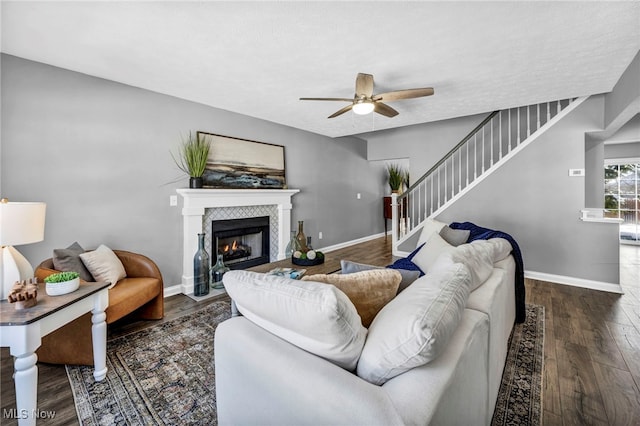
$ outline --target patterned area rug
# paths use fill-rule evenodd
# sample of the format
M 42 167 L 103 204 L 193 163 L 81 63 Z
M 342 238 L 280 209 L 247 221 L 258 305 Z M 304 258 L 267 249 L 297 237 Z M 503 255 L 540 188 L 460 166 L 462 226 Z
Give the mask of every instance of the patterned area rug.
M 513 425 L 540 425 L 542 408 L 541 395 L 544 354 L 544 319 L 545 315 L 544 306 L 534 305 L 526 305 L 526 318 L 524 323 L 515 326 L 510 337 L 507 359 L 492 421 L 492 426 Z
M 111 340 L 107 343 L 107 363 L 108 371 L 106 379 L 100 382 L 95 382 L 92 375 L 93 367 L 81 366 L 66 366 L 74 397 L 79 421 L 81 425 L 217 425 L 213 349 L 213 340 L 215 329 L 219 323 L 230 317 L 230 303 L 226 301 L 214 302 L 198 312 Z
M 92 366 L 66 366 L 75 401 L 80 425 L 217 425 L 213 349 L 213 338 L 216 325 L 230 317 L 229 301 L 217 301 L 195 313 L 111 340 L 107 344 L 107 378 L 101 382 L 94 382 Z M 492 425 L 522 424 L 540 425 L 541 409 L 540 394 L 542 372 L 544 328 L 544 310 L 543 306 L 527 305 L 527 318 L 525 323 L 517 325 L 511 337 L 509 353 Z

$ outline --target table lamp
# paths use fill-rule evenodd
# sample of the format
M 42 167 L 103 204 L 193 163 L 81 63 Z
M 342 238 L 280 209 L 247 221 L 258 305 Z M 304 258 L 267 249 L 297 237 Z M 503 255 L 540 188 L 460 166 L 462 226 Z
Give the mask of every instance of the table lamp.
M 0 202 L 0 248 L 1 252 L 0 261 L 0 300 L 6 300 L 15 282 L 33 277 L 33 268 L 25 257 L 12 246 L 38 242 L 44 240 L 44 232 L 46 204 L 38 202 L 10 202 L 3 198 Z

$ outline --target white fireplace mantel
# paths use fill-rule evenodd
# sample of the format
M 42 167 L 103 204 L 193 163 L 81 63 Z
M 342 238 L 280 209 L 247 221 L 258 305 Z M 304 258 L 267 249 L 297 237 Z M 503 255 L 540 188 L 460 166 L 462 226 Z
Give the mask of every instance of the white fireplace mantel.
M 285 258 L 285 250 L 290 238 L 291 222 L 291 197 L 300 191 L 296 189 L 180 189 L 176 189 L 177 193 L 182 196 L 183 200 L 182 214 L 183 218 L 183 259 L 182 292 L 186 294 L 193 293 L 193 257 L 198 248 L 198 239 L 197 234 L 203 232 L 203 217 L 207 208 L 214 208 L 254 206 L 276 205 L 278 212 L 278 260 Z

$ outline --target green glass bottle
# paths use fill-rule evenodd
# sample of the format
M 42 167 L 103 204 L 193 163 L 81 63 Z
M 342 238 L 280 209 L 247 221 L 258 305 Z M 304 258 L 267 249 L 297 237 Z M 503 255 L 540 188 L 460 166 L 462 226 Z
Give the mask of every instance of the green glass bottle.
M 224 263 L 222 254 L 218 254 L 216 263 L 211 269 L 211 287 L 215 289 L 224 289 L 223 278 L 224 274 L 230 270 Z

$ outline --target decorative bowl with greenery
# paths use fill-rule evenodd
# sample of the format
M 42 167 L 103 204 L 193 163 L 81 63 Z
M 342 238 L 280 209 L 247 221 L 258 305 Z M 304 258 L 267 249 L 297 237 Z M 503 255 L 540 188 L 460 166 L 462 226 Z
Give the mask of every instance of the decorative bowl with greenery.
M 79 273 L 75 272 L 60 272 L 47 276 L 44 280 L 46 284 L 46 293 L 50 296 L 54 296 L 66 294 L 76 290 L 79 288 Z
M 44 280 L 45 282 L 54 284 L 56 283 L 60 283 L 73 280 L 74 279 L 79 277 L 79 273 L 75 272 L 60 272 L 47 276 Z
M 291 260 L 293 264 L 301 266 L 311 266 L 318 265 L 324 263 L 325 257 L 324 253 L 320 251 L 311 249 L 305 252 L 298 250 L 293 253 Z
M 387 164 L 388 182 L 393 193 L 398 193 L 401 189 L 403 184 L 407 178 L 408 174 L 403 168 L 396 164 Z
M 184 172 L 190 176 L 190 188 L 202 188 L 202 177 L 206 168 L 207 161 L 210 149 L 210 142 L 202 139 L 190 132 L 187 138 L 181 144 L 178 157 L 171 153 L 173 159 L 177 166 Z

